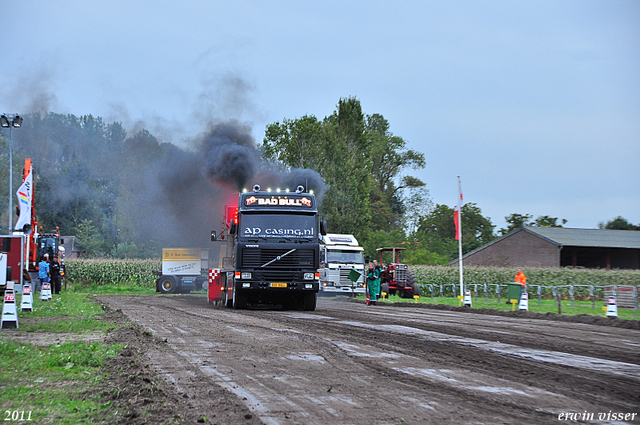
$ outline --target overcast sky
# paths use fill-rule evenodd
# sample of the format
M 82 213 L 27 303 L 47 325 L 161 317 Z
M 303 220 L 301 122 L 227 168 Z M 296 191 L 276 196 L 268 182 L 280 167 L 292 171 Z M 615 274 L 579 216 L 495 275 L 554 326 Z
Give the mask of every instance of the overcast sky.
M 458 174 L 461 178 L 465 202 L 475 202 L 498 228 L 505 226 L 504 217 L 512 213 L 552 216 L 568 220 L 567 227 L 592 228 L 619 215 L 640 225 L 640 1 L 299 1 L 35 1 L 1 2 L 0 32 L 3 53 L 0 57 L 0 113 L 26 113 L 38 111 L 100 116 L 108 122 L 121 121 L 130 132 L 142 125 L 162 140 L 180 144 L 204 130 L 207 122 L 234 119 L 251 124 L 257 143 L 262 141 L 266 124 L 313 114 L 320 119 L 332 113 L 341 97 L 358 97 L 366 114 L 380 113 L 389 121 L 392 133 L 403 138 L 409 147 L 425 154 L 427 167 L 411 173 L 425 181 L 434 203 L 456 205 Z

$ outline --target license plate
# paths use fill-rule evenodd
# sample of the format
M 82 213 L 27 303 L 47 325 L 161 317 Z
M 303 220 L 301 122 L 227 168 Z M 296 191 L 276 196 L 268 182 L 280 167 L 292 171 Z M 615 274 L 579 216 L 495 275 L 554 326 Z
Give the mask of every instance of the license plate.
M 271 282 L 270 285 L 270 287 L 275 288 L 287 288 L 287 283 L 277 282 Z

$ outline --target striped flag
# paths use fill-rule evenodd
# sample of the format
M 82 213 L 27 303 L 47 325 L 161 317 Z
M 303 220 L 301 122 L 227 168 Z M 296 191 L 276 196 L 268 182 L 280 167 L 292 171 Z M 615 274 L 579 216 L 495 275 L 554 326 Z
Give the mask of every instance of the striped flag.
M 14 227 L 14 229 L 21 231 L 26 224 L 31 224 L 31 209 L 33 192 L 32 194 L 32 171 L 30 170 L 22 185 L 18 189 L 16 194 L 20 211 L 18 220 Z

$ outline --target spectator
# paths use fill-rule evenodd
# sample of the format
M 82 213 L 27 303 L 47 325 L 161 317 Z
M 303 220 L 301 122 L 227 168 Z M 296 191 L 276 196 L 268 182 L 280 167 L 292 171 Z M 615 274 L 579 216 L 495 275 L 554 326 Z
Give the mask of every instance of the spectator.
M 370 262 L 367 277 L 367 288 L 369 295 L 369 299 L 372 305 L 376 305 L 377 298 L 380 291 L 380 274 L 378 270 L 374 268 L 374 264 Z
M 377 260 L 373 260 L 373 265 L 375 270 L 376 269 L 377 270 L 380 277 L 382 277 L 382 267 L 378 264 Z M 380 290 L 378 294 L 378 298 L 382 296 L 382 288 L 380 285 Z
M 43 255 L 42 260 L 38 265 L 39 271 L 40 288 L 40 292 L 42 289 L 42 284 L 50 282 L 50 274 L 49 257 L 48 253 Z
M 57 257 L 54 256 L 50 265 L 50 272 L 52 285 L 52 289 L 54 294 L 59 294 L 61 290 L 62 281 L 61 270 L 61 265 L 58 261 Z
M 520 298 L 522 298 L 523 291 L 524 293 L 526 289 L 527 279 L 521 268 L 520 269 L 519 267 L 518 272 L 515 276 L 515 281 L 516 283 L 520 283 L 521 287 L 520 294 Z
M 378 263 L 377 260 L 373 260 L 373 264 L 374 268 L 380 272 L 382 268 Z

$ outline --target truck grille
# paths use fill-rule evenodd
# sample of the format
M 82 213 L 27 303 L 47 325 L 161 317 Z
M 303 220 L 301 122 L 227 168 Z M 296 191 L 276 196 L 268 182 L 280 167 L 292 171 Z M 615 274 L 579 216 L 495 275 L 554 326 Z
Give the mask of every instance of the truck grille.
M 314 264 L 314 259 L 316 254 L 314 250 L 309 250 L 297 249 L 297 250 L 273 262 L 264 268 L 269 269 L 292 269 L 296 270 L 306 268 L 313 268 Z M 243 249 L 242 256 L 242 267 L 251 268 L 259 268 L 266 263 L 290 251 L 291 248 L 287 249 Z
M 340 272 L 340 284 L 343 285 L 350 286 L 355 283 L 351 281 L 348 277 L 351 271 L 351 269 L 341 269 Z M 358 284 L 356 281 L 356 286 L 362 286 L 362 282 Z
M 298 272 L 284 271 L 267 270 L 263 270 L 255 272 L 255 279 L 270 282 L 275 282 L 279 281 L 286 282 L 290 282 L 295 281 L 297 276 L 299 280 L 300 273 Z

